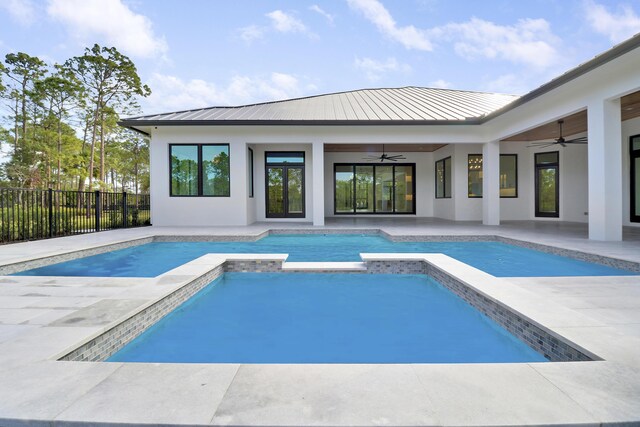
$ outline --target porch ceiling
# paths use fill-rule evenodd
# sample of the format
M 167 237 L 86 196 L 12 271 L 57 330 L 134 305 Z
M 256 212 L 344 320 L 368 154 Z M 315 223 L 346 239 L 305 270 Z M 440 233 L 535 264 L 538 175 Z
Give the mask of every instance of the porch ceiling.
M 324 144 L 324 152 L 362 152 L 373 153 L 382 152 L 383 144 Z M 385 151 L 390 152 L 433 152 L 447 144 L 385 144 Z
M 513 136 L 501 140 L 504 141 L 524 141 L 524 142 L 554 139 L 559 138 L 559 128 L 556 120 Z M 584 110 L 577 113 L 564 117 L 563 132 L 563 136 L 567 137 L 584 132 L 588 131 L 587 120 L 587 111 Z M 640 117 L 640 91 L 621 97 L 621 110 L 622 121 Z

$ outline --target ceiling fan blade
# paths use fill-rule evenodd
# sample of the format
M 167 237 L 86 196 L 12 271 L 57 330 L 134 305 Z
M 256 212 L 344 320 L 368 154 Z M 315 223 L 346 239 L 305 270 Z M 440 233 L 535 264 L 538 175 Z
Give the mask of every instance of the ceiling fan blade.
M 568 143 L 575 144 L 587 144 L 588 142 L 588 141 L 587 137 L 581 137 L 577 138 L 565 141 Z
M 389 159 L 405 159 L 407 158 L 402 155 L 387 155 L 386 157 Z

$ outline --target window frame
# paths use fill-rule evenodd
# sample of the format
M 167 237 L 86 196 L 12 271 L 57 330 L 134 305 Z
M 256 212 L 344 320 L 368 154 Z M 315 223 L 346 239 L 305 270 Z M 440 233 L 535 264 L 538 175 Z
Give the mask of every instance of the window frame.
M 560 218 L 560 200 L 559 196 L 560 186 L 560 151 L 551 151 L 549 152 L 542 152 L 534 153 L 534 199 L 535 211 L 534 213 L 535 217 L 548 218 Z M 555 174 L 556 183 L 555 188 L 555 198 L 556 212 L 540 212 L 539 181 L 538 169 L 555 168 Z M 538 155 L 556 154 L 557 158 L 557 162 L 547 163 L 538 163 Z
M 483 155 L 481 154 L 468 154 L 467 159 L 467 197 L 470 198 L 482 198 L 484 194 L 478 195 L 470 195 L 469 192 L 470 176 L 471 172 L 470 167 L 470 161 L 471 157 L 480 157 L 481 160 L 480 163 L 481 168 L 480 171 L 483 172 L 484 165 L 483 164 Z M 484 176 L 481 178 L 484 179 Z
M 248 150 L 249 162 L 248 161 L 249 173 L 249 178 L 248 176 L 249 181 L 248 196 L 250 198 L 254 198 L 254 152 L 252 148 L 248 147 L 247 146 Z
M 265 195 L 265 218 L 306 218 L 306 151 L 265 151 L 264 155 Z M 282 168 L 284 181 L 283 182 L 283 200 L 284 210 L 282 215 L 269 213 L 270 202 L 269 195 L 269 186 L 268 173 L 270 167 Z M 301 181 L 302 191 L 301 197 L 302 213 L 290 213 L 287 211 L 288 207 L 288 168 L 298 169 L 302 169 L 302 177 Z M 302 162 L 269 162 L 269 156 L 273 154 L 277 155 L 274 157 L 287 158 L 302 158 Z
M 515 160 L 515 194 L 511 196 L 506 196 L 500 195 L 499 198 L 518 198 L 518 155 L 515 153 L 505 153 L 500 155 L 500 159 L 508 157 L 513 157 Z M 469 172 L 470 174 L 469 165 L 469 159 L 473 156 L 479 156 L 483 159 L 483 155 L 479 154 L 469 153 L 467 161 L 467 181 L 469 184 Z M 472 196 L 467 193 L 467 198 L 478 199 L 483 197 L 483 195 L 477 196 Z M 482 172 L 483 170 L 483 161 L 482 162 Z M 501 170 L 499 170 L 500 175 Z
M 635 208 L 637 192 L 635 180 L 637 174 L 640 174 L 640 170 L 636 170 L 635 165 L 635 159 L 640 157 L 640 148 L 635 150 L 633 148 L 634 142 L 636 139 L 640 139 L 640 134 L 629 136 L 629 164 L 630 196 L 629 202 L 630 212 L 630 222 L 635 223 L 640 223 L 640 212 L 636 212 Z
M 515 194 L 512 196 L 506 196 L 500 195 L 500 198 L 518 198 L 519 190 L 518 169 L 518 154 L 514 153 L 506 153 L 504 154 L 500 154 L 500 157 L 504 156 L 507 157 L 513 157 L 515 160 Z
M 434 173 L 434 181 L 435 186 L 434 191 L 435 199 L 452 199 L 452 185 L 449 186 L 449 193 L 447 196 L 447 174 L 446 161 L 449 160 L 452 166 L 452 155 L 444 158 L 440 159 L 435 162 Z M 438 197 L 438 173 L 437 175 L 438 167 L 438 163 L 442 163 L 443 173 L 443 195 Z M 453 167 L 450 168 L 453 169 Z
M 415 215 L 417 203 L 416 184 L 416 163 L 375 164 L 369 163 L 333 163 L 333 209 L 334 215 Z M 371 166 L 373 169 L 372 179 L 373 177 L 373 212 L 357 212 L 357 207 L 355 201 L 356 195 L 356 167 L 360 166 Z M 336 190 L 336 169 L 341 166 L 351 166 L 354 175 L 353 182 L 353 212 L 337 212 L 336 207 L 336 201 L 337 197 Z M 392 212 L 376 212 L 376 195 L 375 191 L 376 173 L 376 166 L 392 166 L 393 191 L 391 199 L 392 203 Z M 395 212 L 396 204 L 395 198 L 396 194 L 395 166 L 411 167 L 412 173 L 412 185 L 411 183 L 413 202 L 411 212 Z
M 222 197 L 231 197 L 231 172 L 229 174 L 229 190 L 227 194 L 223 195 L 207 195 L 203 194 L 204 185 L 202 147 L 209 146 L 219 147 L 223 146 L 227 148 L 229 163 L 229 170 L 231 171 L 230 154 L 230 144 L 226 143 L 168 143 L 169 171 L 169 197 L 211 197 L 215 198 Z M 172 149 L 177 146 L 178 147 L 197 147 L 197 177 L 198 181 L 197 190 L 197 194 L 193 195 L 183 195 L 173 194 L 172 179 L 173 175 L 172 166 Z

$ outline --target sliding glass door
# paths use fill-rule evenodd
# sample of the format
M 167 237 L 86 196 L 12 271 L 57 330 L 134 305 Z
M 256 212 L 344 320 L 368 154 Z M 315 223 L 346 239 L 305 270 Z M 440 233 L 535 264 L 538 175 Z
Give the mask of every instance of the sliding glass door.
M 334 164 L 334 213 L 339 214 L 415 214 L 415 184 L 414 180 L 415 172 L 415 164 L 392 164 L 386 165 L 350 164 Z

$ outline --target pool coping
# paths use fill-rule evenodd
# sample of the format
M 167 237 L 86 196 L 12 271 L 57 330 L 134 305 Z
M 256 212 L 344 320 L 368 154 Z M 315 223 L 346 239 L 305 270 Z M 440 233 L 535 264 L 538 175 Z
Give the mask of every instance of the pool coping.
M 0 425 L 149 425 L 362 425 L 381 424 L 404 425 L 600 425 L 612 423 L 640 423 L 640 379 L 636 372 L 640 365 L 611 353 L 594 352 L 606 360 L 589 362 L 555 362 L 522 364 L 294 365 L 215 364 L 211 366 L 171 364 L 135 364 L 53 361 L 82 342 L 95 338 L 118 321 L 106 326 L 78 331 L 72 345 L 63 342 L 50 344 L 58 349 L 20 359 L 18 355 L 0 366 L 0 375 L 11 378 L 0 383 L 0 396 L 9 394 L 19 384 L 29 383 L 30 373 L 42 369 L 54 377 L 70 370 L 83 370 L 104 376 L 69 403 L 61 403 L 60 409 L 45 415 L 24 403 L 8 410 L 0 403 Z M 472 284 L 487 296 L 516 309 L 560 336 L 573 329 L 601 329 L 606 327 L 566 307 L 544 300 L 533 291 L 512 285 L 509 278 L 497 278 L 443 255 L 435 261 L 447 270 L 453 269 L 459 279 Z M 136 279 L 141 287 L 166 286 L 169 295 L 212 269 L 213 264 L 222 262 L 218 254 L 209 254 L 154 278 Z M 362 254 L 363 262 L 414 261 L 413 254 Z M 82 377 L 65 378 L 57 387 L 60 391 L 46 397 L 56 402 L 64 400 L 62 389 L 82 390 Z M 191 384 L 188 378 L 207 378 L 217 395 L 208 397 L 209 408 L 202 407 L 200 384 Z M 21 389 L 21 401 L 42 404 L 43 393 L 34 386 Z M 162 384 L 173 393 L 149 396 L 146 388 Z M 569 339 L 586 350 L 594 343 L 577 334 Z M 240 269 L 243 261 L 256 262 L 249 254 L 233 254 Z M 287 257 L 261 254 L 259 261 L 282 262 Z M 121 403 L 120 412 L 103 403 L 105 396 Z M 171 415 L 178 405 L 193 414 Z M 589 396 L 596 396 L 604 402 L 590 407 Z M 135 311 L 163 298 L 157 295 Z M 466 406 L 451 403 L 461 396 Z M 0 349 L 16 352 L 15 346 L 7 349 L 0 342 Z M 21 282 L 23 277 L 12 276 L 12 281 Z M 612 276 L 611 284 L 622 279 Z M 155 408 L 146 414 L 142 408 Z

